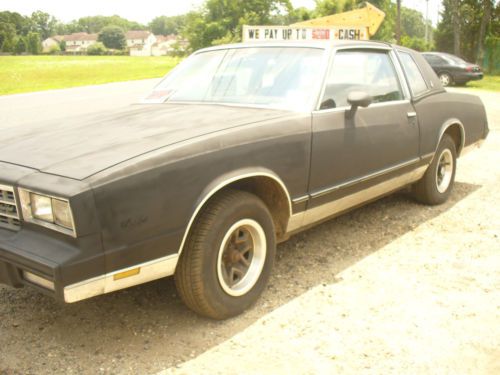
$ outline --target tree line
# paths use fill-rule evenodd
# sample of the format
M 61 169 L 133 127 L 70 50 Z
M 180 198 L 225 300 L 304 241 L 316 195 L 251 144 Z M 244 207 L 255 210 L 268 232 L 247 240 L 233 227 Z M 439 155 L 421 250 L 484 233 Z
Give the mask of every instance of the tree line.
M 100 16 L 84 17 L 68 23 L 59 22 L 55 17 L 41 11 L 34 12 L 31 16 L 23 16 L 14 12 L 0 12 L 0 48 L 2 52 L 20 53 L 25 52 L 40 53 L 40 41 L 50 36 L 80 32 L 99 33 L 106 27 L 120 28 L 123 32 L 130 30 L 149 30 L 156 35 L 178 34 L 188 41 L 192 50 L 214 45 L 241 41 L 242 26 L 246 24 L 286 25 L 315 18 L 347 11 L 364 6 L 365 0 L 316 0 L 316 9 L 294 8 L 289 0 L 205 0 L 202 6 L 186 14 L 174 16 L 158 16 L 149 23 L 145 25 L 116 16 Z M 500 35 L 500 5 L 493 0 L 443 0 L 443 10 L 441 20 L 435 29 L 426 21 L 421 13 L 401 5 L 401 0 L 370 0 L 372 4 L 385 12 L 386 17 L 373 39 L 393 42 L 419 50 L 429 50 L 435 48 L 441 51 L 451 52 L 474 61 L 480 61 L 484 54 L 485 48 L 498 42 Z M 429 35 L 426 40 L 426 28 Z
M 500 65 L 500 3 L 495 4 L 495 0 L 443 0 L 443 8 L 442 17 L 437 28 L 435 38 L 435 43 L 438 50 L 446 51 L 465 58 L 470 61 L 474 61 L 479 63 L 483 62 L 486 51 L 490 54 L 490 61 L 495 61 Z

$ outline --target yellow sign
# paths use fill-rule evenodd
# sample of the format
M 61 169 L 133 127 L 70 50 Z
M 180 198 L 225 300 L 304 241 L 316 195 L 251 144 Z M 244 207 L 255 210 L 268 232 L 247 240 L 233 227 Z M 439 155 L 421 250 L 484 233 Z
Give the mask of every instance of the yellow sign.
M 347 26 L 350 27 L 362 27 L 363 29 L 367 29 L 368 33 L 367 39 L 375 34 L 381 25 L 385 17 L 385 13 L 379 9 L 367 2 L 366 1 L 366 6 L 362 8 L 346 12 L 318 18 L 293 24 L 292 27 L 322 27 L 327 28 L 334 27 L 343 28 Z

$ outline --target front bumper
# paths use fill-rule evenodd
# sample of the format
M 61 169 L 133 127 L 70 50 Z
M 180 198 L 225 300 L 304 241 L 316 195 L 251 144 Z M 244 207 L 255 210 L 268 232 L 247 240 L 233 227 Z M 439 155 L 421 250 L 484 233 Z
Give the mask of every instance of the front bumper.
M 15 199 L 11 199 L 17 206 L 17 213 L 21 226 L 0 226 L 0 283 L 16 287 L 30 285 L 62 301 L 64 300 L 64 287 L 104 273 L 105 265 L 103 248 L 99 230 L 95 216 L 95 207 L 91 189 L 82 182 L 42 173 L 27 167 L 0 162 L 0 185 L 13 191 Z M 17 191 L 19 187 L 27 188 L 44 193 L 52 193 L 64 198 L 71 199 L 72 209 L 77 212 L 76 225 L 79 231 L 79 237 L 77 238 L 23 220 Z M 0 218 L 6 218 L 5 208 L 1 213 Z
M 61 301 L 65 301 L 64 290 L 66 286 L 87 278 L 104 273 L 104 259 L 99 236 L 88 236 L 78 240 L 66 238 L 62 235 L 55 233 L 44 233 L 43 229 L 27 227 L 15 232 L 5 229 L 0 229 L 0 283 L 16 287 L 21 287 L 27 285 L 32 286 L 44 293 L 52 296 Z

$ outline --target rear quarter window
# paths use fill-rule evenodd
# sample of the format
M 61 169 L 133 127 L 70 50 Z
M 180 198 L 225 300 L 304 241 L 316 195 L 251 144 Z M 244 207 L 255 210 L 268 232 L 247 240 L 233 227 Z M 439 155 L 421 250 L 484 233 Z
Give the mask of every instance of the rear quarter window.
M 420 70 L 410 54 L 405 52 L 398 51 L 399 56 L 408 80 L 409 85 L 413 95 L 418 96 L 424 93 L 429 89 L 424 78 Z

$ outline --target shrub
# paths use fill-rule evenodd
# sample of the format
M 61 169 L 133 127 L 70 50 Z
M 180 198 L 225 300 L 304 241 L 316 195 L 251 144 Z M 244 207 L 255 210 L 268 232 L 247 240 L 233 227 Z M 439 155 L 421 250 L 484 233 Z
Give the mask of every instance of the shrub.
M 61 48 L 60 48 L 59 44 L 55 44 L 49 47 L 48 54 L 55 55 L 55 54 L 59 54 L 61 52 Z
M 103 43 L 99 42 L 97 42 L 95 43 L 90 45 L 87 49 L 87 54 L 90 55 L 103 55 L 107 53 L 107 50 Z

